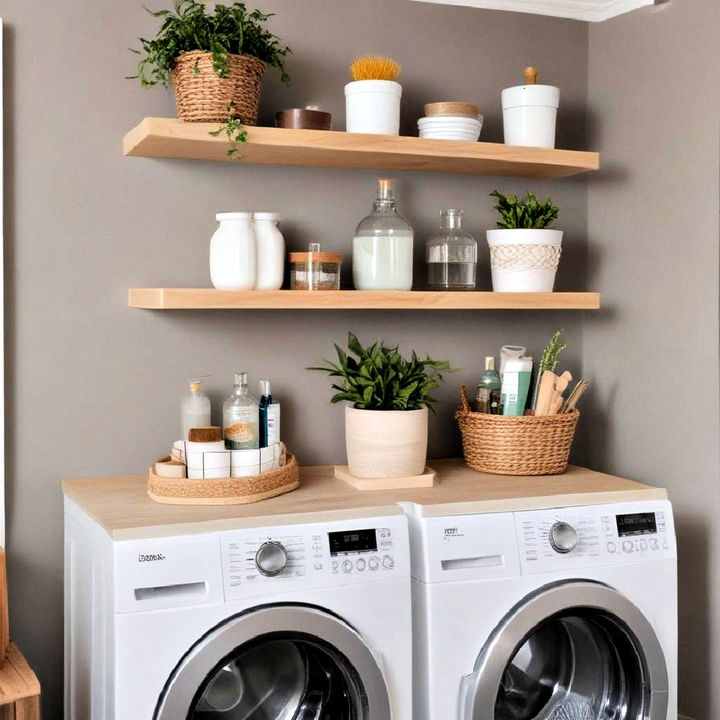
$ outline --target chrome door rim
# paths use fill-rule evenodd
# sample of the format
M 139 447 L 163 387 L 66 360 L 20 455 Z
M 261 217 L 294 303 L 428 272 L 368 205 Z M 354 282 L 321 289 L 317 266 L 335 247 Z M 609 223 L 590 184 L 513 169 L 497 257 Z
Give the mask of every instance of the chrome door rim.
M 280 633 L 297 634 L 318 639 L 339 652 L 358 676 L 364 689 L 367 702 L 367 718 L 374 720 L 391 720 L 389 696 L 385 679 L 371 651 L 356 631 L 340 619 L 316 608 L 303 606 L 272 606 L 259 608 L 228 619 L 198 641 L 177 665 L 165 686 L 155 711 L 154 720 L 183 720 L 187 718 L 198 690 L 220 662 L 238 648 L 263 636 Z
M 639 608 L 618 592 L 602 584 L 582 581 L 564 583 L 544 588 L 515 607 L 502 621 L 479 656 L 469 682 L 465 683 L 462 693 L 463 720 L 490 720 L 494 717 L 496 700 L 505 669 L 524 640 L 543 622 L 565 611 L 591 609 L 599 611 L 622 622 L 633 636 L 642 655 L 649 681 L 650 693 L 648 713 L 643 720 L 666 720 L 668 704 L 668 675 L 665 657 L 657 636 L 650 623 Z

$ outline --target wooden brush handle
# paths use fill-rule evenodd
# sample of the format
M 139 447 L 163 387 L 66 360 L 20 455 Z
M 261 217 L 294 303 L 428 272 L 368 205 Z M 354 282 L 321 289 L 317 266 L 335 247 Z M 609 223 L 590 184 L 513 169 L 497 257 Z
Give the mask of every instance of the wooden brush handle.
M 524 76 L 526 85 L 533 85 L 537 84 L 538 68 L 533 66 L 529 66 L 523 69 Z

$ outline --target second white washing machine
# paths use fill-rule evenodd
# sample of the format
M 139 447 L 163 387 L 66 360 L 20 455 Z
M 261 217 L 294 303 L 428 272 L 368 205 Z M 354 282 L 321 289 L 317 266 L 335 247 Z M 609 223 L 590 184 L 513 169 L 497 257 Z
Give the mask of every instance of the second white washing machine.
M 415 720 L 677 720 L 677 604 L 676 549 L 672 510 L 668 500 L 652 499 L 630 502 L 483 514 L 464 514 L 422 517 L 417 506 L 408 505 L 412 547 L 415 657 Z

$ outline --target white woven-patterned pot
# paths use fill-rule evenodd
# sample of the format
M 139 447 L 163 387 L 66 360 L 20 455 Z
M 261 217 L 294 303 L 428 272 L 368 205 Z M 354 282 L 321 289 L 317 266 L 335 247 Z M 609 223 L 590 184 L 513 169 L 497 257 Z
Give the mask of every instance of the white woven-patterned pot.
M 544 229 L 497 229 L 487 231 L 487 238 L 490 249 L 493 290 L 497 292 L 552 292 L 561 252 L 563 231 Z
M 396 410 L 383 411 L 358 409 L 347 405 L 345 413 L 346 435 L 346 444 L 349 472 L 357 478 L 388 478 L 417 476 L 423 473 L 426 460 L 428 436 L 428 409 L 402 411 Z

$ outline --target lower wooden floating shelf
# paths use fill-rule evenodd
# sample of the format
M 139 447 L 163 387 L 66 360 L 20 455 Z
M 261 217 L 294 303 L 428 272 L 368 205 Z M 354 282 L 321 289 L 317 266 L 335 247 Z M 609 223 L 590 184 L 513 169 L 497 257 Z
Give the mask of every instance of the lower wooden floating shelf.
M 135 308 L 163 310 L 202 309 L 229 309 L 374 310 L 598 310 L 600 306 L 600 294 L 591 292 L 520 293 L 414 291 L 360 291 L 350 290 L 328 291 L 230 291 L 200 288 L 144 288 L 129 290 L 128 305 Z

